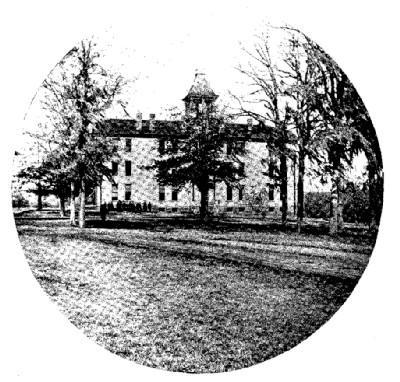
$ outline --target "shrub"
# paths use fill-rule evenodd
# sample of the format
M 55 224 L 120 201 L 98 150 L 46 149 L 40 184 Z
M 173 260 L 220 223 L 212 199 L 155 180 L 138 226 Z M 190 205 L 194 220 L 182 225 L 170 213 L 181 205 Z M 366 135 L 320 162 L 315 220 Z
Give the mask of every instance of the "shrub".
M 367 189 L 361 184 L 357 184 L 349 181 L 343 190 L 342 189 L 341 195 L 343 206 L 343 220 L 350 223 L 359 222 L 367 223 L 369 220 L 369 199 Z M 305 194 L 305 210 L 306 216 L 313 218 L 318 218 L 329 219 L 330 215 L 331 196 L 331 192 L 310 192 Z
M 305 198 L 304 202 L 305 212 L 306 216 L 313 218 L 329 219 L 330 215 L 330 200 L 331 194 L 328 192 L 309 192 L 305 194 Z

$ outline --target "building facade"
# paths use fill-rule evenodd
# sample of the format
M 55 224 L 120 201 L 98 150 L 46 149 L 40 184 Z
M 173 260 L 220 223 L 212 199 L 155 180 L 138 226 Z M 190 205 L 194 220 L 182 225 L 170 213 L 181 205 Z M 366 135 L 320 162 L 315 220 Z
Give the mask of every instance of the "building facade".
M 156 119 L 154 114 L 150 114 L 149 119 L 145 120 L 139 113 L 136 119 L 113 119 L 106 122 L 110 128 L 110 133 L 119 152 L 119 160 L 109 164 L 113 175 L 113 181 L 104 181 L 97 191 L 97 203 L 111 203 L 115 205 L 119 201 L 123 203 L 151 203 L 153 212 L 198 212 L 200 205 L 200 193 L 195 186 L 188 184 L 179 190 L 158 184 L 155 170 L 148 168 L 162 152 L 164 144 L 170 134 L 180 134 L 185 127 L 182 121 L 177 120 L 169 121 Z M 267 148 L 267 144 L 258 125 L 254 125 L 249 119 L 246 124 L 234 123 L 228 123 L 223 128 L 233 131 L 238 143 L 244 145 L 246 154 L 241 159 L 244 164 L 245 176 L 237 186 L 233 187 L 223 182 L 214 182 L 209 192 L 209 209 L 213 214 L 224 213 L 263 213 L 274 214 L 279 213 L 281 205 L 279 189 L 268 175 L 270 154 Z M 196 73 L 194 82 L 185 98 L 185 113 L 189 114 L 200 108 L 209 107 L 218 97 L 211 88 L 203 73 Z M 288 198 L 289 210 L 294 201 L 294 185 L 288 184 Z M 232 149 L 232 143 L 226 143 L 224 149 L 224 155 L 229 156 Z

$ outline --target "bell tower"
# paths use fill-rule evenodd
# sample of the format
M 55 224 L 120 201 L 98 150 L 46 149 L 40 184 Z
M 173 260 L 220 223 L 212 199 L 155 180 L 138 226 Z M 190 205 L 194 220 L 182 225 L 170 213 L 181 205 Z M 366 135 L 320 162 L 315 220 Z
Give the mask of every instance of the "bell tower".
M 218 96 L 211 88 L 207 79 L 205 73 L 197 71 L 195 74 L 194 82 L 190 88 L 188 94 L 182 99 L 185 103 L 185 115 L 195 117 L 201 115 L 201 114 L 210 112 L 213 105 Z

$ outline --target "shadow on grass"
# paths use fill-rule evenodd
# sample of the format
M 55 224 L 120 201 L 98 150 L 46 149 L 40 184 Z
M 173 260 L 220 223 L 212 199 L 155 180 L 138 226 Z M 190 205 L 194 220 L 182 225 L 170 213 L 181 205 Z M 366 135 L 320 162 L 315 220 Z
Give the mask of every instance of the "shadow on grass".
M 284 226 L 277 220 L 256 218 L 252 219 L 239 217 L 227 218 L 222 218 L 212 217 L 207 222 L 203 222 L 195 216 L 179 215 L 168 216 L 151 213 L 146 213 L 140 214 L 132 213 L 126 214 L 112 213 L 108 215 L 106 220 L 102 222 L 98 210 L 86 210 L 86 218 L 87 216 L 86 224 L 87 228 L 116 230 L 120 229 L 137 230 L 145 230 L 167 232 L 177 229 L 198 229 L 218 233 L 246 232 L 263 233 L 281 233 L 297 235 L 297 225 L 295 220 L 290 221 Z M 337 237 L 350 240 L 355 244 L 372 244 L 376 241 L 377 232 L 368 231 L 365 227 L 355 225 L 346 227 Z M 59 211 L 50 209 L 41 211 L 31 211 L 21 215 L 16 215 L 15 218 L 17 225 L 26 221 L 37 222 L 54 221 L 67 221 L 69 217 L 59 217 Z M 317 221 L 305 220 L 303 224 L 301 233 L 302 235 L 325 236 L 329 235 L 329 223 L 321 220 Z
M 228 232 L 261 232 L 297 234 L 297 227 L 295 222 L 288 222 L 285 227 L 280 222 L 260 220 L 256 222 L 243 220 L 239 221 L 235 220 L 221 219 L 214 218 L 205 223 L 193 217 L 180 216 L 168 217 L 153 215 L 154 216 L 138 217 L 134 216 L 133 219 L 112 219 L 112 217 L 105 221 L 88 219 L 87 224 L 87 228 L 118 229 L 139 229 L 157 231 L 170 231 L 174 229 L 199 229 L 221 233 Z M 301 233 L 305 235 L 324 236 L 329 235 L 329 224 L 326 222 L 321 222 L 315 223 L 305 222 Z M 362 227 L 353 226 L 355 227 L 348 227 L 338 234 L 339 237 L 346 238 L 358 238 L 374 240 L 376 233 L 368 232 Z

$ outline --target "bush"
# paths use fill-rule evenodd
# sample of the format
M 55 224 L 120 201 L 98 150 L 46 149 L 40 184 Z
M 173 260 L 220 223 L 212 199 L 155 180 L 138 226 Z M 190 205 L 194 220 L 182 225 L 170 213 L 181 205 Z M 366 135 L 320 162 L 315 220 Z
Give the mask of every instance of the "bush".
M 29 205 L 29 201 L 20 194 L 16 194 L 18 195 L 13 196 L 12 203 L 12 207 L 17 208 L 28 207 Z
M 361 184 L 356 184 L 352 182 L 348 182 L 341 195 L 343 206 L 343 221 L 352 223 L 357 222 L 367 223 L 369 220 L 369 202 L 368 193 L 365 187 Z M 305 194 L 305 213 L 307 217 L 329 219 L 330 215 L 330 204 L 331 194 L 328 192 L 310 192 Z
M 369 198 L 367 189 L 361 185 L 359 185 L 349 182 L 344 192 L 343 199 L 343 217 L 344 221 L 353 223 L 356 222 L 368 223 L 370 215 L 369 210 Z
M 330 200 L 331 194 L 328 192 L 309 192 L 305 194 L 304 206 L 305 208 L 305 213 L 307 217 L 316 218 L 329 219 L 330 215 Z

